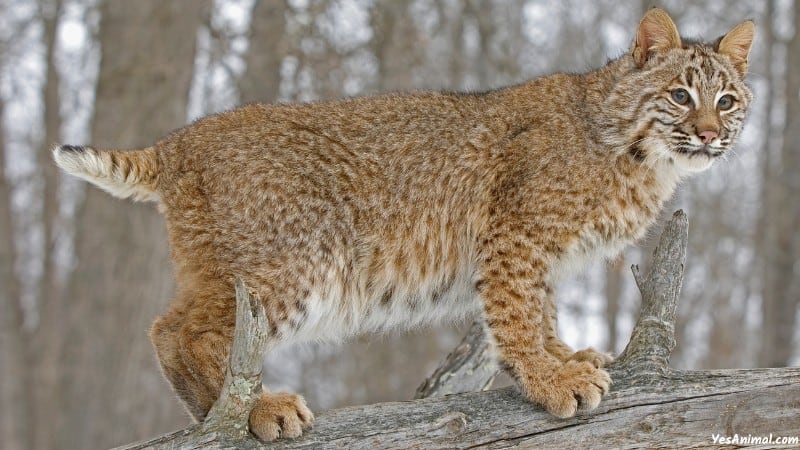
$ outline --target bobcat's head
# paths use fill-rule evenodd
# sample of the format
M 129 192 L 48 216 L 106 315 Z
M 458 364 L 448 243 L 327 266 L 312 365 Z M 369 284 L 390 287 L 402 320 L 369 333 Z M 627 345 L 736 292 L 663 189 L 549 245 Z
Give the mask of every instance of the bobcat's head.
M 681 173 L 695 172 L 707 169 L 715 160 L 729 152 L 740 132 L 752 97 L 751 91 L 744 83 L 755 27 L 752 21 L 743 22 L 712 44 L 698 43 L 681 39 L 672 20 L 663 10 L 653 8 L 641 20 L 630 56 L 633 66 L 632 70 L 616 84 L 606 100 L 605 110 L 611 113 L 610 129 L 605 134 L 616 133 L 615 146 L 652 165 L 663 163 L 674 166 Z

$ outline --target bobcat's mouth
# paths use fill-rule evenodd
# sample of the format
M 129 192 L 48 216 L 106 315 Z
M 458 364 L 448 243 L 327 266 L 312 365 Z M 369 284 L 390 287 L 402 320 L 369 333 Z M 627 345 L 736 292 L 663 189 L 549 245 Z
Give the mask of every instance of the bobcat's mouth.
M 713 159 L 720 156 L 724 153 L 724 149 L 717 148 L 706 144 L 698 147 L 679 146 L 672 149 L 675 152 L 686 156 L 690 158 L 701 156 L 705 157 L 709 159 Z

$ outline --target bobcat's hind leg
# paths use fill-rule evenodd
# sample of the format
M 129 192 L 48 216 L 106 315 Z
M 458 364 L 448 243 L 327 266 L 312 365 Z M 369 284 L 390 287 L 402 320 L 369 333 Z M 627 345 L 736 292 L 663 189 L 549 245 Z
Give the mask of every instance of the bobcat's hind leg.
M 232 341 L 233 327 L 229 321 L 210 311 L 203 311 L 204 320 L 200 321 L 196 310 L 206 310 L 194 303 L 195 310 L 186 312 L 182 307 L 173 307 L 165 314 L 156 319 L 150 331 L 151 340 L 154 346 L 164 374 L 190 414 L 198 421 L 202 421 L 219 395 L 227 366 L 230 346 Z
M 228 366 L 235 324 L 235 302 L 233 298 L 221 300 L 201 301 L 195 298 L 193 302 L 176 304 L 191 304 L 192 309 L 188 311 L 175 307 L 155 321 L 151 330 L 151 337 L 164 373 L 187 409 L 197 421 L 202 421 L 219 396 Z M 314 418 L 301 396 L 287 393 L 274 393 L 264 390 L 249 416 L 250 430 L 261 440 L 270 441 L 280 437 L 299 437 L 303 430 L 309 428 Z
M 181 358 L 178 346 L 178 336 L 184 320 L 183 311 L 173 308 L 168 313 L 156 318 L 150 330 L 150 337 L 163 373 L 171 385 L 176 394 L 183 403 L 191 415 L 197 420 L 201 420 L 206 415 L 201 409 L 193 407 L 198 403 L 193 390 L 190 386 L 193 382 L 188 369 Z

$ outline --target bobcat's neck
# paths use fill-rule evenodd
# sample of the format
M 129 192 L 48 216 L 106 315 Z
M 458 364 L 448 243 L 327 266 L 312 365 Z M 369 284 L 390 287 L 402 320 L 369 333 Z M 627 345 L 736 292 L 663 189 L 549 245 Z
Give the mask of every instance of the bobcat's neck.
M 521 155 L 510 167 L 532 165 L 531 198 L 542 198 L 537 188 L 550 192 L 554 190 L 548 183 L 557 183 L 568 173 L 569 191 L 584 198 L 574 203 L 594 205 L 581 210 L 579 216 L 586 220 L 578 226 L 573 255 L 593 255 L 593 249 L 602 248 L 603 256 L 611 256 L 626 245 L 641 238 L 656 219 L 666 201 L 673 195 L 682 175 L 674 166 L 660 161 L 650 161 L 639 157 L 640 147 L 654 144 L 637 138 L 635 131 L 637 119 L 624 110 L 610 106 L 616 104 L 620 89 L 630 83 L 631 77 L 641 77 L 630 56 L 626 55 L 593 72 L 582 75 L 558 74 L 538 79 L 509 90 L 503 99 L 515 108 L 509 115 L 517 128 L 526 129 L 516 122 L 525 123 L 533 131 L 523 138 Z
M 621 110 L 617 107 L 613 106 L 611 100 L 619 95 L 616 89 L 622 81 L 630 79 L 635 73 L 635 65 L 632 57 L 627 54 L 609 62 L 606 66 L 581 76 L 581 83 L 584 93 L 584 99 L 587 112 L 586 119 L 588 127 L 595 139 L 600 143 L 609 147 L 613 151 L 619 151 L 621 147 L 633 145 L 636 137 L 632 130 L 636 118 L 631 116 L 628 111 Z M 636 93 L 631 92 L 632 96 Z
M 642 118 L 635 113 L 639 97 L 647 87 L 646 74 L 637 70 L 633 59 L 629 54 L 625 54 L 597 70 L 581 76 L 586 111 L 585 118 L 585 125 L 591 137 L 616 164 L 623 176 L 649 194 L 653 203 L 659 207 L 672 196 L 677 185 L 686 174 L 681 172 L 672 164 L 667 161 L 644 158 L 643 154 L 649 155 L 658 154 L 651 148 L 658 144 L 642 137 Z M 641 90 L 631 88 L 631 86 L 642 86 Z

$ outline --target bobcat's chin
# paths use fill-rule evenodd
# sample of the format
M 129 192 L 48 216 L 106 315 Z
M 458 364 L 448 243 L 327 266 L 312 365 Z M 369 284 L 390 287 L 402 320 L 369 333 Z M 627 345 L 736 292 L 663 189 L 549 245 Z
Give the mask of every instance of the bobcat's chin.
M 715 160 L 719 159 L 726 151 L 724 148 L 717 147 L 710 145 L 702 145 L 698 146 L 680 146 L 672 148 L 670 153 L 670 158 L 676 166 L 687 172 L 700 172 L 706 170 L 711 167 Z
M 683 177 L 706 170 L 711 167 L 714 162 L 722 157 L 727 152 L 725 148 L 708 145 L 674 145 L 656 137 L 648 140 L 641 148 L 645 150 L 643 157 L 644 163 L 664 168 L 668 167 L 674 170 L 678 176 Z

